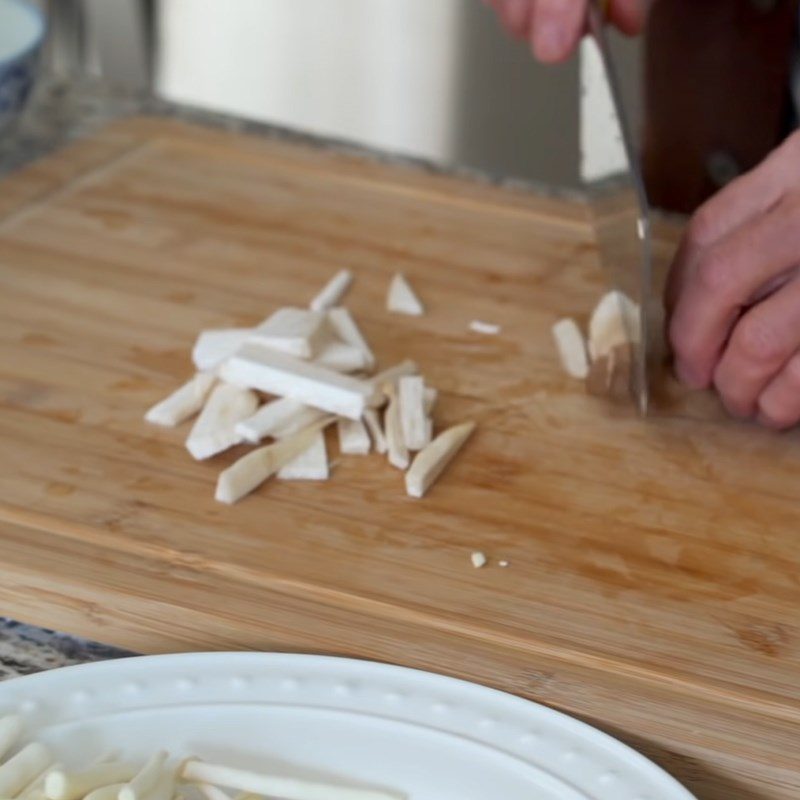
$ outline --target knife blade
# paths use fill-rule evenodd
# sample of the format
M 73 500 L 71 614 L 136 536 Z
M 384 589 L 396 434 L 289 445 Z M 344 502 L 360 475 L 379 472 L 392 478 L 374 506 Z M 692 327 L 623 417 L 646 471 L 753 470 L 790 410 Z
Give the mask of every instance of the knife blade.
M 642 172 L 607 35 L 604 0 L 590 0 L 588 26 L 590 36 L 585 39 L 581 50 L 582 94 L 581 142 L 582 146 L 582 171 L 589 192 L 601 262 L 612 286 L 636 302 L 639 308 L 638 319 L 633 319 L 621 308 L 633 347 L 630 391 L 641 414 L 646 415 L 649 402 L 649 355 L 654 338 L 651 321 L 656 316 L 653 311 L 650 211 Z

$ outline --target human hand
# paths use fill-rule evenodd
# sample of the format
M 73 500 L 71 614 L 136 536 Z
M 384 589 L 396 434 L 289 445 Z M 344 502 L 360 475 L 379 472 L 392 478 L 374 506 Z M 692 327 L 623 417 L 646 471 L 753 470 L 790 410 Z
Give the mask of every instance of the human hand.
M 585 31 L 589 0 L 483 0 L 486 4 L 495 9 L 511 36 L 528 41 L 535 56 L 542 62 L 554 63 L 566 60 L 576 48 Z M 608 17 L 612 24 L 628 35 L 634 35 L 642 30 L 646 14 L 646 0 L 610 0 L 608 4 Z
M 694 213 L 672 267 L 666 295 L 667 308 L 671 315 L 668 334 L 675 354 L 676 375 L 687 385 L 699 389 L 714 386 L 729 412 L 738 418 L 753 418 L 770 427 L 784 429 L 800 423 L 800 131 L 791 136 L 756 168 L 732 182 Z

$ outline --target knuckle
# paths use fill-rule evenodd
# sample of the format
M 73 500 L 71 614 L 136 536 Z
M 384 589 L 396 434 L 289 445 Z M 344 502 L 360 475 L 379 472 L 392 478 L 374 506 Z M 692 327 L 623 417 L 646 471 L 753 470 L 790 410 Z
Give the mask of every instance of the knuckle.
M 703 289 L 711 293 L 725 293 L 732 284 L 734 276 L 730 263 L 723 251 L 713 248 L 699 260 L 696 274 L 698 282 Z
M 703 248 L 712 242 L 716 237 L 717 226 L 716 215 L 709 206 L 703 206 L 696 211 L 688 225 L 687 234 L 688 241 L 691 246 L 698 248 Z
M 732 342 L 742 357 L 752 362 L 773 362 L 784 355 L 784 344 L 772 325 L 767 321 L 755 316 L 750 316 L 743 319 L 736 328 Z

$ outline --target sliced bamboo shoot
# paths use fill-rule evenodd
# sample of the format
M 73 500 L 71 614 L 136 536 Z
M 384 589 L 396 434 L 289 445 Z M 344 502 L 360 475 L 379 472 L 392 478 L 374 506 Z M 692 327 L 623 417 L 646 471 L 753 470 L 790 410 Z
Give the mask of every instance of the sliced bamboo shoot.
M 413 451 L 421 450 L 430 442 L 428 421 L 425 409 L 425 390 L 424 379 L 420 376 L 402 376 L 398 382 L 398 397 L 401 428 L 405 445 L 408 450 Z
M 214 370 L 224 361 L 235 353 L 253 333 L 253 328 L 232 328 L 230 329 L 214 329 L 201 332 L 196 341 L 192 353 L 192 360 L 197 369 L 203 371 Z
M 277 477 L 282 480 L 328 480 L 330 473 L 327 451 L 324 433 L 320 431 L 316 435 L 309 446 L 301 453 L 282 467 L 277 473 Z
M 17 743 L 21 735 L 23 728 L 22 718 L 16 714 L 9 714 L 0 718 L 0 763 L 5 756 Z
M 319 311 L 287 307 L 278 310 L 254 330 L 250 341 L 297 358 L 310 359 L 317 355 L 329 336 L 326 315 Z
M 371 436 L 377 453 L 384 454 L 387 452 L 388 446 L 382 425 L 378 413 L 375 409 L 370 408 L 365 410 L 363 418 Z
M 576 322 L 569 317 L 556 322 L 552 329 L 552 332 L 563 368 L 572 378 L 585 379 L 589 373 L 589 365 L 584 338 Z
M 318 353 L 312 363 L 340 373 L 350 373 L 363 371 L 368 369 L 368 364 L 364 351 L 357 347 L 341 341 L 334 340 L 327 343 Z
M 182 770 L 182 779 L 192 782 L 224 786 L 265 796 L 281 797 L 285 800 L 403 800 L 403 795 L 376 790 L 329 785 L 321 783 L 261 774 L 249 771 L 222 766 L 191 759 L 184 764 Z
M 501 331 L 501 326 L 479 320 L 472 320 L 469 324 L 469 329 L 473 332 L 484 335 L 498 335 Z
M 337 428 L 339 444 L 339 449 L 342 454 L 352 454 L 361 455 L 368 454 L 371 449 L 371 440 L 366 426 L 364 422 L 360 420 L 357 421 L 345 419 L 339 419 L 337 422 Z
M 259 390 L 272 395 L 290 398 L 302 403 L 337 415 L 355 419 L 360 418 L 374 390 L 370 382 L 343 375 L 316 365 L 260 347 L 247 344 L 221 367 L 220 373 L 223 378 L 234 384 Z
M 235 430 L 237 434 L 250 443 L 257 444 L 265 437 L 284 438 L 293 434 L 326 416 L 326 412 L 302 404 L 294 400 L 281 398 L 265 404 L 254 414 L 236 425 Z
M 129 764 L 118 762 L 100 764 L 80 772 L 69 772 L 64 769 L 53 770 L 47 775 L 44 785 L 44 792 L 49 800 L 78 800 L 96 789 L 116 783 L 121 783 L 129 781 L 136 775 L 137 770 Z
M 208 783 L 199 783 L 194 784 L 198 791 L 208 800 L 234 800 L 229 794 L 216 786 Z
M 639 341 L 640 335 L 640 313 L 638 305 L 621 291 L 611 291 L 602 297 L 590 318 L 588 348 L 592 361 L 608 355 L 614 347 Z
M 119 784 L 113 784 L 96 789 L 89 793 L 83 800 L 118 800 L 119 793 L 126 784 L 121 783 Z
M 385 391 L 390 400 L 384 417 L 384 425 L 387 444 L 389 463 L 401 470 L 406 470 L 410 462 L 409 452 L 403 437 L 399 400 L 396 388 L 392 385 L 387 385 Z
M 0 766 L 0 798 L 13 798 L 53 763 L 53 759 L 48 748 L 39 743 L 30 743 Z
M 436 439 L 417 455 L 405 476 L 406 488 L 408 494 L 413 497 L 421 499 L 471 435 L 475 428 L 475 422 L 467 422 L 451 427 L 440 434 Z
M 391 312 L 414 316 L 419 316 L 424 314 L 424 307 L 420 300 L 405 277 L 402 273 L 397 273 L 392 280 L 389 287 L 387 298 L 387 309 Z
M 370 407 L 379 407 L 385 404 L 387 396 L 384 390 L 386 385 L 396 383 L 402 376 L 418 374 L 418 369 L 417 364 L 413 361 L 409 359 L 382 371 L 368 380 L 372 388 L 372 393 L 369 402 Z
M 200 415 L 196 421 L 186 441 L 186 447 L 195 459 L 200 460 L 210 457 L 243 441 L 235 429 L 237 423 L 253 415 L 258 405 L 258 398 L 254 392 L 228 384 L 221 384 L 214 389 Z
M 335 417 L 328 417 L 294 435 L 270 445 L 258 449 L 241 458 L 219 475 L 216 490 L 215 499 L 220 502 L 232 504 L 251 492 L 284 466 L 306 450 L 311 444 L 318 433 L 328 424 L 334 421 Z
M 198 413 L 203 407 L 210 392 L 216 381 L 215 375 L 210 372 L 199 372 L 186 383 L 163 400 L 150 408 L 145 415 L 145 420 L 151 423 L 169 427 L 174 427 Z
M 329 282 L 310 303 L 310 308 L 315 311 L 326 311 L 338 305 L 340 301 L 349 288 L 353 280 L 353 274 L 348 270 L 340 270 Z
M 153 793 L 166 771 L 166 766 L 168 755 L 165 751 L 160 751 L 151 756 L 148 760 L 135 775 L 119 792 L 119 800 L 141 800 Z
M 366 370 L 371 370 L 375 368 L 376 361 L 372 351 L 352 316 L 346 308 L 339 307 L 328 310 L 328 319 L 330 327 L 342 341 L 361 350 L 364 356 Z

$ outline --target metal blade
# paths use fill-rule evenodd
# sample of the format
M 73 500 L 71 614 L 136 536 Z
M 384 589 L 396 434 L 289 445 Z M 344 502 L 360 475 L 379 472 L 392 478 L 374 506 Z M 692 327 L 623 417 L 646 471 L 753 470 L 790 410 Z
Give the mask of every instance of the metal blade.
M 622 96 L 607 39 L 604 15 L 600 0 L 590 3 L 589 16 L 590 37 L 585 40 L 582 51 L 582 171 L 587 181 L 601 261 L 613 287 L 627 295 L 640 306 L 639 320 L 627 319 L 629 339 L 634 343 L 633 368 L 631 374 L 631 393 L 641 413 L 646 414 L 649 400 L 648 356 L 654 337 L 651 324 L 653 313 L 651 243 L 649 208 L 639 160 L 622 102 Z

